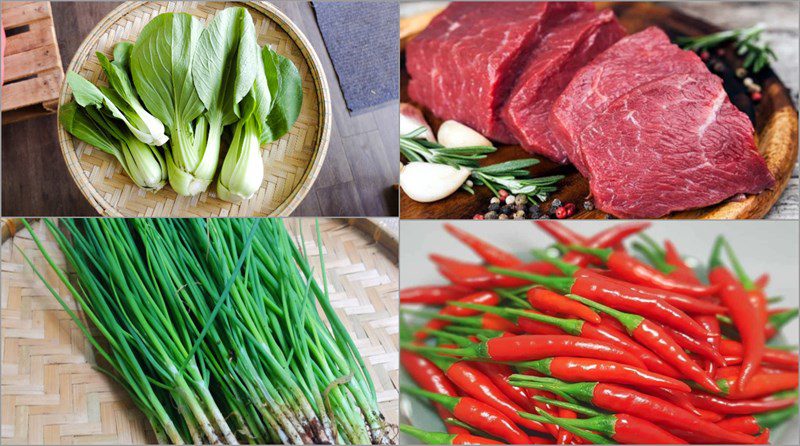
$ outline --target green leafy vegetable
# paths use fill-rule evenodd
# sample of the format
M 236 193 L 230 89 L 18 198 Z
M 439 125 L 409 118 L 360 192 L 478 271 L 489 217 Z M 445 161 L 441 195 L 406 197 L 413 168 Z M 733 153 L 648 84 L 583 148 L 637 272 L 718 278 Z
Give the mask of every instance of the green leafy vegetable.
M 196 46 L 202 31 L 202 25 L 197 19 L 187 13 L 165 13 L 157 16 L 144 27 L 130 54 L 130 66 L 135 88 L 147 109 L 168 128 L 170 140 L 166 153 L 170 184 L 177 193 L 183 195 L 194 195 L 205 190 L 212 179 L 218 154 L 210 154 L 209 159 L 205 164 L 214 164 L 210 170 L 204 164 L 204 153 L 198 149 L 193 121 L 203 113 L 204 106 L 196 91 L 191 69 Z
M 70 102 L 61 107 L 59 114 L 59 118 L 66 131 L 81 140 L 115 157 L 122 166 L 124 170 L 137 186 L 147 190 L 159 190 L 166 184 L 167 176 L 166 164 L 162 155 L 157 149 L 138 140 L 127 128 L 118 126 L 115 120 L 93 107 L 83 108 L 76 102 Z
M 115 59 L 112 63 L 103 53 L 97 52 L 96 54 L 113 90 L 118 96 L 118 100 L 114 102 L 131 125 L 131 130 L 138 139 L 146 144 L 159 146 L 165 144 L 168 139 L 166 135 L 163 123 L 146 111 L 140 102 L 130 79 L 128 61 L 132 45 L 124 42 L 117 45 L 114 50 Z
M 263 180 L 263 164 L 259 139 L 269 111 L 270 101 L 270 94 L 264 69 L 262 65 L 258 64 L 254 85 L 242 101 L 240 105 L 241 120 L 236 124 L 232 140 L 222 166 L 217 185 L 217 194 L 221 199 L 232 202 L 238 202 L 251 197 L 257 192 Z
M 291 61 L 273 51 L 266 45 L 262 50 L 261 55 L 270 92 L 272 92 L 273 98 L 267 119 L 260 138 L 261 144 L 275 141 L 287 133 L 297 119 L 301 109 L 303 97 L 302 80 L 297 69 Z

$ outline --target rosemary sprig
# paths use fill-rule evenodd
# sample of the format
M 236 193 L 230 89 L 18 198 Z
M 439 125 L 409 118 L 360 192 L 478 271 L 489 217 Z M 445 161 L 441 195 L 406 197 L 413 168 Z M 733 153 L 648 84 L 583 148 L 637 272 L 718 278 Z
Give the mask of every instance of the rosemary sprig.
M 777 56 L 771 48 L 768 43 L 761 41 L 762 34 L 765 29 L 762 23 L 752 27 L 725 31 L 698 37 L 682 37 L 675 40 L 684 48 L 695 51 L 709 50 L 729 41 L 734 41 L 738 56 L 744 57 L 742 66 L 756 74 L 770 62 L 777 60 Z
M 495 196 L 500 197 L 499 190 L 504 189 L 515 195 L 525 195 L 531 203 L 544 202 L 549 194 L 557 189 L 554 185 L 564 177 L 559 175 L 536 178 L 530 177 L 530 172 L 526 169 L 539 163 L 538 159 L 528 158 L 509 161 L 481 167 L 477 161 L 498 150 L 491 146 L 478 146 L 451 148 L 444 147 L 440 144 L 431 142 L 421 137 L 425 130 L 424 126 L 400 137 L 400 143 L 401 153 L 410 161 L 426 162 L 450 165 L 455 168 L 464 167 L 470 169 L 473 186 L 465 183 L 461 188 L 474 195 L 474 185 L 483 185 L 490 189 Z

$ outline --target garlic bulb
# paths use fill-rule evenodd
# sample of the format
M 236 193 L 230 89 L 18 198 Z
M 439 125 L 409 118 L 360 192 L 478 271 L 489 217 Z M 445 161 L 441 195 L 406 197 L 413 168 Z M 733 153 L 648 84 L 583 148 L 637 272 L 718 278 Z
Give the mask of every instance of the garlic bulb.
M 400 185 L 406 194 L 416 202 L 433 202 L 446 197 L 458 190 L 471 174 L 470 170 L 462 167 L 457 169 L 448 165 L 420 162 L 411 162 L 400 169 Z
M 456 121 L 448 120 L 441 124 L 438 131 L 438 142 L 445 147 L 459 147 L 482 146 L 492 146 L 492 142 L 476 131 Z

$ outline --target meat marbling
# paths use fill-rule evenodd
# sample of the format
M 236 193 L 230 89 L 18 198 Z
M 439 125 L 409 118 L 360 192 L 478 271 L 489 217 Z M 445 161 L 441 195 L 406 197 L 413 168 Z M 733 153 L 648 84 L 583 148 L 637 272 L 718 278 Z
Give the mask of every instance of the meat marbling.
M 646 83 L 619 97 L 580 132 L 579 142 L 590 181 L 590 188 L 597 208 L 621 218 L 658 218 L 675 211 L 702 207 L 717 203 L 739 193 L 757 193 L 773 186 L 775 182 L 754 144 L 752 125 L 747 116 L 736 108 L 729 100 L 719 77 L 707 73 L 677 74 Z
M 626 33 L 617 21 L 613 12 L 609 9 L 601 11 L 580 11 L 574 13 L 560 23 L 546 31 L 539 45 L 530 57 L 526 67 L 517 80 L 513 89 L 502 109 L 503 120 L 524 149 L 532 153 L 540 154 L 559 163 L 566 163 L 568 159 L 566 151 L 562 150 L 555 140 L 548 121 L 552 105 L 577 71 L 625 35 Z
M 513 143 L 517 141 L 500 119 L 499 110 L 528 55 L 539 41 L 544 27 L 551 22 L 556 22 L 575 10 L 592 10 L 591 3 L 577 2 L 452 2 L 445 10 L 434 18 L 424 31 L 409 42 L 406 48 L 406 67 L 410 77 L 408 92 L 412 100 L 425 106 L 442 119 L 453 119 L 473 128 L 489 138 L 502 143 Z

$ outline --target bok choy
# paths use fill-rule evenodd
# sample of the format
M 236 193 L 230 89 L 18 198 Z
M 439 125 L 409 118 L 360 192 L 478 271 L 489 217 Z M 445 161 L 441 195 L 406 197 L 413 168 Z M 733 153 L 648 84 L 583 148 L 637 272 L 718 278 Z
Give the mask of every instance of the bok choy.
M 218 153 L 204 153 L 205 144 L 197 144 L 195 128 L 199 126 L 201 135 L 205 134 L 205 122 L 200 118 L 195 126 L 195 120 L 206 110 L 196 91 L 192 71 L 192 64 L 197 44 L 203 29 L 200 21 L 187 13 L 165 13 L 157 16 L 144 27 L 131 52 L 130 65 L 135 88 L 148 110 L 166 125 L 170 138 L 166 154 L 170 185 L 179 195 L 195 195 L 205 190 L 212 180 L 217 163 Z
M 129 64 L 130 52 L 133 46 L 125 41 L 116 45 L 113 52 L 114 60 L 110 61 L 103 53 L 97 51 L 96 55 L 107 77 L 109 83 L 116 94 L 111 99 L 120 110 L 131 125 L 131 130 L 138 139 L 146 144 L 160 146 L 168 142 L 163 123 L 145 110 L 138 98 L 131 81 Z
M 76 102 L 70 102 L 62 107 L 59 113 L 59 118 L 66 131 L 83 141 L 115 157 L 122 166 L 124 170 L 136 185 L 146 190 L 159 190 L 166 184 L 167 176 L 167 171 L 164 159 L 160 152 L 154 147 L 139 141 L 127 128 L 120 126 L 110 117 L 93 107 L 85 108 L 80 107 Z

